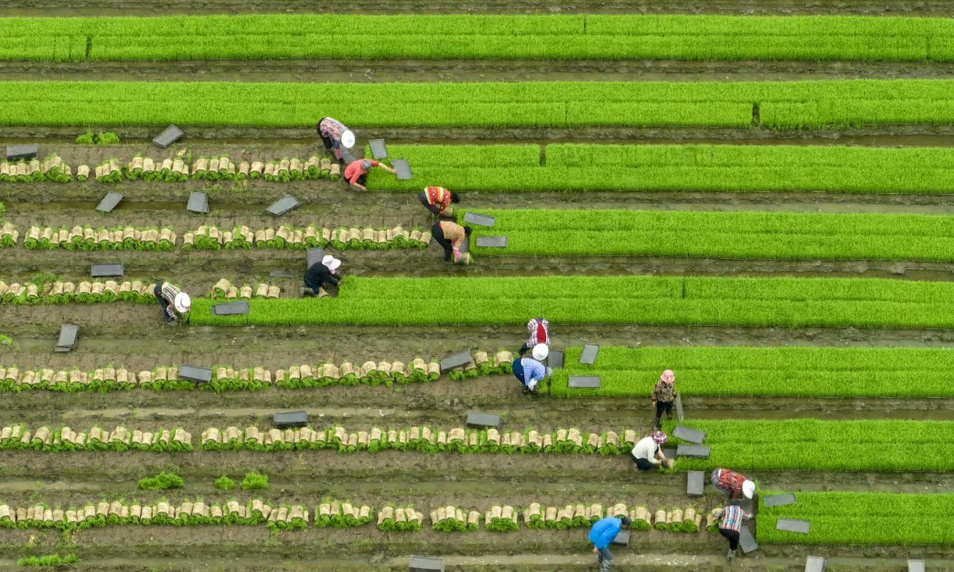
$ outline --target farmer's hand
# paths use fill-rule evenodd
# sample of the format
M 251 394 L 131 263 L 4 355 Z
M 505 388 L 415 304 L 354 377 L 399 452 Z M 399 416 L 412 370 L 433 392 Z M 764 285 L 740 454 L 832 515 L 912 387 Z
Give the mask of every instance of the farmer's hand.
M 592 551 L 594 553 L 598 553 L 599 551 L 595 546 Z
M 655 400 L 653 400 L 652 403 L 652 409 L 655 409 L 657 404 Z

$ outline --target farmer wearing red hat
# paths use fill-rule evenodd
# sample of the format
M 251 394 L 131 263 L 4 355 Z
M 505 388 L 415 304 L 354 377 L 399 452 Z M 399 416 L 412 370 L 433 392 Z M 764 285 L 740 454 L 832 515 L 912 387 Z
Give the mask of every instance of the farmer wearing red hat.
M 675 399 L 674 380 L 674 371 L 666 369 L 662 374 L 659 381 L 655 385 L 652 395 L 653 403 L 656 412 L 654 426 L 655 429 L 660 429 L 661 419 L 664 410 L 667 415 L 667 420 L 671 420 L 673 404 Z
M 638 470 L 643 471 L 647 471 L 657 467 L 664 466 L 668 468 L 672 468 L 672 461 L 667 459 L 660 446 L 667 441 L 667 435 L 660 431 L 653 431 L 649 436 L 644 438 L 635 444 L 632 451 L 633 462 Z

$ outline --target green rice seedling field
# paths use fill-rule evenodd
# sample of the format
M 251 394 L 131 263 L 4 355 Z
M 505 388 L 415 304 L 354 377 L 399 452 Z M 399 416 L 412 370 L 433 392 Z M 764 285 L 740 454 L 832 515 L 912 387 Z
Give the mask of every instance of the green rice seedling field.
M 542 0 L 369 4 L 210 0 L 146 5 L 140 0 L 78 0 L 68 5 L 12 0 L 0 10 L 0 330 L 0 570 L 37 566 L 73 571 L 405 572 L 422 556 L 441 559 L 446 572 L 590 572 L 599 569 L 587 529 L 603 517 L 627 515 L 634 521 L 629 545 L 613 545 L 613 572 L 715 571 L 802 572 L 809 556 L 823 557 L 830 572 L 895 572 L 920 559 L 928 570 L 954 570 L 950 517 L 954 486 L 954 22 L 947 4 L 890 0 L 735 0 L 556 4 Z M 715 516 L 726 498 L 710 485 L 690 495 L 690 471 L 738 470 L 758 485 L 747 526 L 759 546 L 729 562 Z M 339 120 L 355 134 L 354 156 L 409 162 L 410 180 L 373 168 L 362 191 L 352 189 L 315 128 L 325 116 Z M 654 428 L 653 388 L 665 370 L 673 370 L 680 407 L 659 416 L 672 469 L 636 471 L 631 451 Z M 435 185 L 459 194 L 442 221 L 470 226 L 469 264 L 445 263 L 433 216 L 418 196 Z M 531 318 L 548 319 L 552 376 L 528 396 L 513 372 Z M 302 280 L 315 248 L 340 260 L 341 283 L 306 297 Z M 169 282 L 191 296 L 191 309 L 169 326 L 154 292 Z M 707 456 L 690 450 L 679 425 L 703 432 Z M 779 518 L 809 521 L 807 534 L 778 530 Z M 769 495 L 793 492 L 796 503 L 773 507 Z M 183 132 L 175 141 L 153 141 L 172 124 Z M 585 346 L 600 346 L 593 363 L 581 363 Z M 599 377 L 598 387 L 579 388 L 577 377 Z M 482 425 L 476 412 L 499 416 Z

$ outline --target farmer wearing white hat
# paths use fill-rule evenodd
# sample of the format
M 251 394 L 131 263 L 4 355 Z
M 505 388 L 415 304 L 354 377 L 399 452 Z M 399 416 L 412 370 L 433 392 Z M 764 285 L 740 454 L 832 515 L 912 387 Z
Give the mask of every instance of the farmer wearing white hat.
M 660 431 L 653 431 L 650 435 L 642 439 L 634 445 L 632 452 L 633 461 L 637 469 L 641 471 L 647 471 L 656 467 L 664 466 L 668 468 L 672 468 L 672 460 L 667 459 L 660 446 L 667 441 L 667 435 Z
M 520 348 L 519 355 L 523 356 L 527 351 L 541 344 L 545 345 L 549 349 L 550 342 L 549 333 L 549 325 L 547 320 L 541 316 L 528 321 L 527 326 L 529 337 L 527 342 Z
M 342 148 L 349 150 L 355 146 L 355 136 L 349 129 L 340 122 L 330 117 L 324 117 L 318 124 L 317 129 L 326 149 L 331 150 L 339 162 L 343 162 L 343 157 Z
M 314 295 L 318 295 L 323 284 L 328 283 L 334 286 L 338 286 L 340 282 L 340 276 L 337 272 L 341 265 L 341 261 L 330 254 L 324 256 L 321 261 L 314 264 L 307 270 L 304 276 L 304 286 L 301 292 L 302 296 Z
M 372 167 L 379 167 L 393 174 L 396 172 L 393 168 L 372 159 L 358 159 L 353 161 L 345 168 L 344 177 L 353 190 L 367 191 L 366 185 L 367 174 Z
M 551 378 L 553 374 L 553 369 L 546 367 L 537 359 L 529 358 L 517 358 L 512 363 L 512 371 L 515 376 L 523 387 L 523 394 L 539 395 L 539 390 L 538 383 L 545 378 Z
M 172 324 L 179 320 L 182 316 L 190 311 L 191 307 L 191 299 L 189 295 L 183 292 L 173 284 L 160 280 L 156 284 L 154 294 L 161 306 L 161 315 L 165 320 L 166 324 Z
M 742 496 L 748 499 L 752 498 L 755 491 L 755 483 L 740 473 L 721 468 L 718 468 L 711 473 L 711 482 L 715 488 L 725 493 L 728 502 L 737 500 Z
M 654 429 L 660 429 L 661 419 L 664 410 L 667 415 L 667 420 L 671 420 L 673 405 L 675 398 L 674 381 L 675 379 L 673 371 L 667 369 L 662 373 L 658 382 L 656 382 L 652 395 L 653 403 L 655 410 L 655 416 Z

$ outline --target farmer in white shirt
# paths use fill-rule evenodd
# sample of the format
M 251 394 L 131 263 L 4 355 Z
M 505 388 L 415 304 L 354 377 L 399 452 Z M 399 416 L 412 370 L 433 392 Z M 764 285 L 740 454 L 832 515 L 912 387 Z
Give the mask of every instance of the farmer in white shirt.
M 650 436 L 644 438 L 635 444 L 632 451 L 633 461 L 639 471 L 647 471 L 659 466 L 672 467 L 672 460 L 667 459 L 663 453 L 660 446 L 666 442 L 667 438 L 666 434 L 660 431 L 653 431 Z

